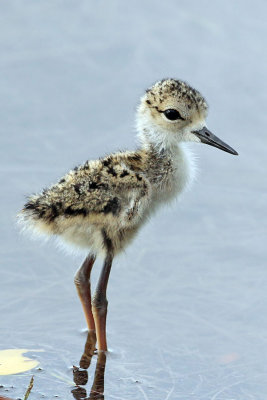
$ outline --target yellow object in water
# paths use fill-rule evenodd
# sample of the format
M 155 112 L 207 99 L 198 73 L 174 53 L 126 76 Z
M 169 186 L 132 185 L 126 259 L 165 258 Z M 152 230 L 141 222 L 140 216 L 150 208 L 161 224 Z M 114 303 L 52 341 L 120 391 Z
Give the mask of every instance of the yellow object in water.
M 39 363 L 38 361 L 30 359 L 30 358 L 23 356 L 23 352 L 24 353 L 31 351 L 27 349 L 9 349 L 5 350 L 0 350 L 0 375 L 8 375 L 15 374 L 27 371 L 36 367 Z

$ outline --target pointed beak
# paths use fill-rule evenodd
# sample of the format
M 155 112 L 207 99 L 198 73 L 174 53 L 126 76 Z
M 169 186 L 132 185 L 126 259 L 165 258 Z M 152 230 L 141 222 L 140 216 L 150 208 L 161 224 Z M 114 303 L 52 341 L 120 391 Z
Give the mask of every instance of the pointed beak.
M 226 152 L 230 153 L 234 155 L 238 155 L 238 153 L 232 148 L 217 137 L 213 134 L 205 127 L 204 127 L 200 130 L 191 132 L 194 134 L 201 140 L 201 142 L 218 148 Z

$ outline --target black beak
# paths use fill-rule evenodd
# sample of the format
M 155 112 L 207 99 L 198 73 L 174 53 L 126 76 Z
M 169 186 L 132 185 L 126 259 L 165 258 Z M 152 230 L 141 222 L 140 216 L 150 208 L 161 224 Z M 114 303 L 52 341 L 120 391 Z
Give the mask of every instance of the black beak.
M 204 126 L 201 130 L 191 132 L 194 134 L 201 140 L 201 142 L 218 148 L 226 152 L 230 153 L 234 155 L 238 155 L 238 153 L 232 148 L 217 137 L 213 134 L 205 127 Z

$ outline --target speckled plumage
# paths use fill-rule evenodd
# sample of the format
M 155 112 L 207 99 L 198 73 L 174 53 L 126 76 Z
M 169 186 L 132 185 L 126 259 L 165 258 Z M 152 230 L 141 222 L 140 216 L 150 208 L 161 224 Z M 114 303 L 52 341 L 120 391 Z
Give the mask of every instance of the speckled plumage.
M 94 161 L 88 161 L 66 174 L 59 182 L 44 190 L 41 194 L 31 196 L 25 205 L 22 214 L 25 221 L 29 223 L 32 228 L 48 234 L 59 235 L 66 241 L 85 248 L 90 248 L 96 253 L 105 252 L 105 235 L 109 237 L 112 242 L 115 253 L 123 249 L 125 245 L 135 234 L 138 226 L 147 218 L 151 211 L 153 191 L 162 188 L 166 194 L 172 190 L 172 186 L 169 180 L 174 171 L 171 159 L 166 153 L 159 154 L 151 147 L 150 151 L 139 150 L 132 152 L 114 153 L 105 158 Z
M 116 254 L 125 248 L 151 214 L 161 205 L 175 198 L 191 181 L 194 174 L 194 163 L 189 151 L 185 148 L 182 142 L 203 142 L 234 154 L 238 154 L 209 131 L 204 125 L 208 107 L 206 102 L 199 92 L 184 82 L 172 79 L 165 79 L 150 87 L 141 99 L 137 112 L 137 128 L 140 146 L 136 151 L 118 152 L 96 161 L 88 161 L 68 173 L 55 184 L 41 193 L 30 197 L 19 215 L 24 225 L 35 231 L 57 236 L 64 241 L 88 250 L 89 255 L 75 276 L 75 282 L 84 310 L 89 330 L 96 331 L 99 350 L 106 350 L 106 324 L 107 306 L 106 291 L 113 258 Z M 96 256 L 103 254 L 105 259 L 94 297 L 91 304 L 90 275 Z
M 156 104 L 164 106 L 164 102 L 170 103 L 172 97 L 175 103 L 177 100 L 183 101 L 185 106 L 190 110 L 192 107 L 196 107 L 201 112 L 208 109 L 208 105 L 203 97 L 200 92 L 188 85 L 187 83 L 180 80 L 169 79 L 165 79 L 158 82 L 146 91 L 147 98 L 146 102 L 150 105 Z
M 105 249 L 105 234 L 111 239 L 116 253 L 121 248 L 125 239 L 125 229 L 133 229 L 136 221 L 140 216 L 137 211 L 137 203 L 140 211 L 140 207 L 149 196 L 150 186 L 145 177 L 140 175 L 140 169 L 143 165 L 142 152 L 112 154 L 105 158 L 94 161 L 89 161 L 66 174 L 59 182 L 44 191 L 40 195 L 32 196 L 24 207 L 23 213 L 31 222 L 33 228 L 49 233 L 62 236 L 66 241 L 72 242 L 78 246 L 90 248 L 97 253 Z
M 25 225 L 36 231 L 58 236 L 64 240 L 79 247 L 91 249 L 95 254 L 106 253 L 105 245 L 107 236 L 112 242 L 114 253 L 121 251 L 134 236 L 138 229 L 162 200 L 167 200 L 183 189 L 190 177 L 188 155 L 178 146 L 164 144 L 164 140 L 157 143 L 146 139 L 147 127 L 140 127 L 139 133 L 142 143 L 141 147 L 135 151 L 129 152 L 118 152 L 101 159 L 93 161 L 88 161 L 66 174 L 63 178 L 40 194 L 31 196 L 21 212 L 20 216 Z M 196 114 L 200 120 L 207 110 L 206 102 L 198 92 L 182 81 L 168 79 L 157 83 L 145 93 L 138 111 L 139 118 L 142 122 L 144 112 L 149 110 L 153 119 L 155 112 L 161 117 L 159 109 L 165 107 L 172 107 L 180 104 L 187 119 Z M 177 166 L 177 160 L 182 164 Z M 181 180 L 175 183 L 176 178 Z M 179 174 L 179 167 L 182 173 Z

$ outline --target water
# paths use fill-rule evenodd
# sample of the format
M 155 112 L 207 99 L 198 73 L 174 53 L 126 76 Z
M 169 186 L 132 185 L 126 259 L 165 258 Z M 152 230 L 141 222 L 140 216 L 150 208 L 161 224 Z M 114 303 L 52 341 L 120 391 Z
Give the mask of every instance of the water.
M 86 341 L 85 322 L 73 282 L 73 275 L 83 259 L 63 254 L 51 243 L 34 242 L 20 235 L 15 225 L 15 215 L 24 202 L 25 196 L 55 181 L 71 167 L 89 158 L 95 158 L 117 149 L 135 148 L 133 123 L 137 102 L 144 89 L 158 79 L 170 76 L 184 79 L 201 91 L 210 104 L 209 129 L 239 152 L 238 158 L 207 146 L 195 144 L 194 149 L 199 159 L 199 176 L 191 191 L 185 194 L 182 200 L 155 216 L 125 253 L 116 260 L 112 269 L 109 289 L 108 341 L 111 350 L 107 357 L 105 369 L 105 400 L 133 400 L 267 400 L 267 346 L 266 199 L 266 73 L 265 18 L 267 7 L 265 1 L 193 1 L 99 2 L 70 1 L 22 2 L 16 0 L 0 4 L 0 58 L 1 204 L 1 279 L 0 283 L 1 337 L 0 349 L 28 349 L 26 356 L 40 363 L 34 370 L 0 377 L 0 395 L 22 399 L 33 373 L 36 379 L 29 399 L 51 398 L 73 399 L 72 366 L 78 366 Z M 96 358 L 94 354 L 88 372 L 87 397 L 93 383 Z M 93 272 L 94 284 L 101 266 L 99 261 Z

